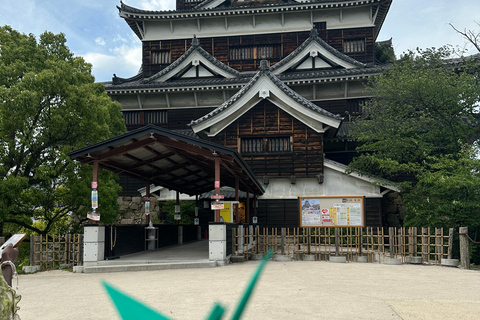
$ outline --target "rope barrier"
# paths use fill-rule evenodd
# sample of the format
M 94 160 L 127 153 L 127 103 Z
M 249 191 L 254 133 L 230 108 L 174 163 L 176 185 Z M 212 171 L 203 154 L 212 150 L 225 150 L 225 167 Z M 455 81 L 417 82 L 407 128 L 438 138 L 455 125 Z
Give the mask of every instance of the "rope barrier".
M 470 237 L 468 233 L 459 233 L 459 235 L 463 235 L 467 237 L 469 240 L 470 241 L 475 244 L 480 244 L 480 242 L 475 241 Z

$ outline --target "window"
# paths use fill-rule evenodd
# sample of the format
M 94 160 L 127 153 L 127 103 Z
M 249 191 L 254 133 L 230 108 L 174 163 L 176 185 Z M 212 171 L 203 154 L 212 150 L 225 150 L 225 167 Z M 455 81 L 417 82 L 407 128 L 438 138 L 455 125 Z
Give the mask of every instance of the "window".
M 153 111 L 127 111 L 122 113 L 124 118 L 126 126 L 133 125 L 156 124 L 166 124 L 168 119 L 167 116 L 168 115 L 167 111 L 159 110 L 155 110 Z
M 160 51 L 152 51 L 151 54 L 151 64 L 169 64 L 170 62 L 170 51 L 168 50 L 164 50 Z
M 291 148 L 290 137 L 274 137 L 270 138 L 241 138 L 241 153 L 277 153 L 290 152 Z
M 229 53 L 229 60 L 240 60 L 257 59 L 280 58 L 281 56 L 280 49 L 281 51 L 281 45 L 257 45 L 255 46 L 231 47 Z
M 242 153 L 263 153 L 263 139 L 261 138 L 250 138 L 246 139 L 242 139 L 241 142 L 241 147 Z
M 141 124 L 140 119 L 140 113 L 138 112 L 124 112 L 123 115 L 125 122 L 126 125 L 139 125 Z
M 167 122 L 167 111 L 160 111 L 156 110 L 158 111 L 145 111 L 144 114 L 144 123 L 147 124 L 166 124 Z
M 365 39 L 345 39 L 347 40 L 343 40 L 343 49 L 344 53 L 350 53 L 365 52 Z

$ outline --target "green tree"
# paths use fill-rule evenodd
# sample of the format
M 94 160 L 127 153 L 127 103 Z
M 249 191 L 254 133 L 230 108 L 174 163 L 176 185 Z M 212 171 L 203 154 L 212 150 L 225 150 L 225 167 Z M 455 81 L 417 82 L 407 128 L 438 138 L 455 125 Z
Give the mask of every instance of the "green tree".
M 480 134 L 479 110 L 480 104 L 480 83 L 478 77 L 479 63 L 473 59 L 447 59 L 453 54 L 449 47 L 444 47 L 437 50 L 433 49 L 408 53 L 370 83 L 368 88 L 374 96 L 365 107 L 364 113 L 353 121 L 351 135 L 362 144 L 358 148 L 360 155 L 350 164 L 350 168 L 396 181 L 402 189 L 402 195 L 407 209 L 405 223 L 408 225 L 445 227 L 468 226 L 476 227 L 480 226 L 480 212 L 479 208 L 480 182 L 479 176 L 480 164 L 475 146 Z
M 372 93 L 373 97 L 365 107 L 362 115 L 355 119 L 351 128 L 352 134 L 362 145 L 357 150 L 362 154 L 354 160 L 350 167 L 397 181 L 406 180 L 414 183 L 425 168 L 424 163 L 429 157 L 448 155 L 458 155 L 464 143 L 471 144 L 478 139 L 480 132 L 478 105 L 480 98 L 480 89 L 477 77 L 467 71 L 463 64 L 447 63 L 445 59 L 450 56 L 451 51 L 447 46 L 437 50 L 431 49 L 415 53 L 409 52 L 373 81 L 368 88 Z
M 12 223 L 39 233 L 46 233 L 67 215 L 89 205 L 87 188 L 82 189 L 81 185 L 87 185 L 92 176 L 87 174 L 87 168 L 82 168 L 67 157 L 68 152 L 122 133 L 125 129 L 121 113 L 121 106 L 113 101 L 106 95 L 103 85 L 94 82 L 94 78 L 91 73 L 91 65 L 85 62 L 83 58 L 74 56 L 66 45 L 66 39 L 63 34 L 43 33 L 38 40 L 32 35 L 21 34 L 8 26 L 0 27 L 0 135 L 0 191 L 2 195 L 0 201 L 0 235 L 3 229 L 3 223 Z M 102 172 L 103 184 L 111 187 L 111 175 Z M 105 207 L 114 206 L 117 201 L 109 201 L 108 195 L 103 203 Z M 42 229 L 33 224 L 34 219 L 42 221 Z M 110 188 L 112 192 L 118 189 Z

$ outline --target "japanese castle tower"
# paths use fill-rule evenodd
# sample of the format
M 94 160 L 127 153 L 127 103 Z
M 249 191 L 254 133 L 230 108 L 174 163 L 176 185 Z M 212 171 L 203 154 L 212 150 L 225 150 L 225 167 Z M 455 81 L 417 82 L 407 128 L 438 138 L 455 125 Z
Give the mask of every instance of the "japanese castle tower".
M 360 196 L 365 198 L 365 226 L 380 226 L 385 223 L 385 196 L 396 189 L 384 182 L 354 173 L 345 174 L 346 166 L 355 155 L 355 142 L 348 138 L 349 117 L 361 112 L 364 101 L 369 98 L 364 85 L 371 77 L 381 73 L 385 67 L 375 61 L 375 53 L 377 37 L 393 0 L 204 0 L 177 0 L 175 11 L 150 11 L 132 7 L 123 3 L 118 7 L 120 16 L 142 42 L 142 67 L 138 74 L 120 78 L 116 76 L 105 85 L 110 98 L 121 103 L 127 129 L 132 130 L 150 124 L 210 141 L 237 150 L 265 188 L 265 193 L 258 198 L 256 210 L 259 224 L 266 226 L 299 226 L 299 199 L 303 197 L 342 196 Z M 125 192 L 138 191 L 126 187 Z M 135 184 L 130 181 L 125 186 Z

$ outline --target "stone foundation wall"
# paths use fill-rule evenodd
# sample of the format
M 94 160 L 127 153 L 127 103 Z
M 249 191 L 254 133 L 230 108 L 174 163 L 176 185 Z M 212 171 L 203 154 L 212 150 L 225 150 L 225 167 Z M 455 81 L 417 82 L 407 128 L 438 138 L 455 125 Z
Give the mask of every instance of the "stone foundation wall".
M 124 197 L 118 197 L 117 201 L 119 205 L 120 213 L 115 222 L 115 224 L 146 224 L 145 207 L 144 209 L 145 202 L 141 197 L 122 196 Z M 160 212 L 160 208 L 158 204 L 158 200 L 153 196 L 150 201 L 150 220 L 158 217 Z

